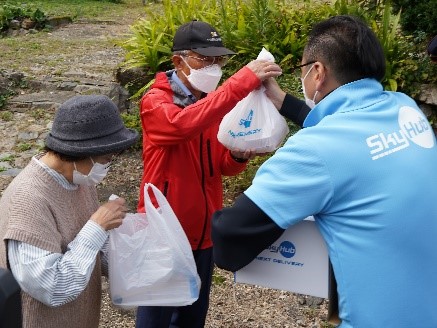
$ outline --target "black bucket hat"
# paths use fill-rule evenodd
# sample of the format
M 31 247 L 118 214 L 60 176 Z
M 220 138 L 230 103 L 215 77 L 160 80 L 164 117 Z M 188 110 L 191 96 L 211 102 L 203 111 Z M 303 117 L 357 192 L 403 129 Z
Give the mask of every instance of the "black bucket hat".
M 79 95 L 71 98 L 61 105 L 55 116 L 52 128 L 45 141 L 47 147 L 57 152 L 65 155 L 78 157 L 87 156 L 94 156 L 121 152 L 134 144 L 138 139 L 138 133 L 132 129 L 127 129 L 124 125 L 117 107 L 107 96 L 101 95 Z
M 173 41 L 172 51 L 191 50 L 204 56 L 216 56 L 233 55 L 236 53 L 224 47 L 222 40 L 219 34 L 212 26 L 207 23 L 195 20 L 180 26 L 176 32 Z

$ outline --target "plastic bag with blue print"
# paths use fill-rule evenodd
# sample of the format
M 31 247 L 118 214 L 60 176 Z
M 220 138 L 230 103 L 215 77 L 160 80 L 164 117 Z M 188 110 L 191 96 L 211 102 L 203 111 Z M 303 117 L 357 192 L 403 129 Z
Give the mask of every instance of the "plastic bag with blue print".
M 265 87 L 261 86 L 260 88 L 252 91 L 244 98 L 222 119 L 217 137 L 220 142 L 228 149 L 242 151 L 253 150 L 257 153 L 265 153 L 270 152 L 278 148 L 289 132 L 289 129 L 286 121 L 280 114 L 272 102 L 265 93 Z M 268 60 L 274 62 L 274 56 L 264 48 L 256 59 Z
M 110 231 L 109 240 L 109 276 L 110 296 L 114 305 L 122 308 L 129 309 L 139 306 L 177 306 L 190 305 L 199 297 L 200 281 L 189 242 L 177 218 L 165 197 L 153 184 L 146 184 L 144 188 L 146 213 L 128 213 L 121 226 Z M 149 188 L 158 205 L 157 209 L 153 203 L 149 193 Z

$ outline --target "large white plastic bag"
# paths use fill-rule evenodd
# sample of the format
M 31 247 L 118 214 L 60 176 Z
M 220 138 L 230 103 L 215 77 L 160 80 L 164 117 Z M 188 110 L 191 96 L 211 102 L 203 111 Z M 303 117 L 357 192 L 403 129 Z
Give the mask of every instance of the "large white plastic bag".
M 271 101 L 265 93 L 265 89 L 262 85 L 260 88 L 251 92 L 244 98 L 222 119 L 217 137 L 222 144 L 229 149 L 234 150 L 254 150 L 258 153 L 270 152 L 278 148 L 290 130 L 285 120 L 279 113 Z M 274 61 L 273 55 L 263 48 L 257 59 Z
M 157 188 L 151 184 L 145 184 L 144 191 L 146 214 L 138 213 L 127 215 L 121 226 L 110 231 L 109 242 L 109 279 L 111 300 L 116 305 L 123 308 L 132 308 L 138 306 L 180 306 L 192 304 L 199 297 L 200 282 L 190 245 L 182 228 L 167 200 Z M 158 210 L 152 203 L 148 191 L 150 187 L 159 205 Z

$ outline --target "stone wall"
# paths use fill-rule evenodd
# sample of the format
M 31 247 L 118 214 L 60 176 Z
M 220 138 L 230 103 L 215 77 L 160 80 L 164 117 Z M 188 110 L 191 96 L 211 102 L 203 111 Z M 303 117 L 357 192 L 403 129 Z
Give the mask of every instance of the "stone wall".
M 110 81 L 99 80 L 89 76 L 85 73 L 71 72 L 61 77 L 50 77 L 40 80 L 27 79 L 24 74 L 10 71 L 0 71 L 0 95 L 8 96 L 6 109 L 15 112 L 23 112 L 35 109 L 52 109 L 56 110 L 63 102 L 73 96 L 81 94 L 101 94 L 106 95 L 113 100 L 121 112 L 128 110 L 130 106 L 129 95 L 127 90 L 118 83 Z

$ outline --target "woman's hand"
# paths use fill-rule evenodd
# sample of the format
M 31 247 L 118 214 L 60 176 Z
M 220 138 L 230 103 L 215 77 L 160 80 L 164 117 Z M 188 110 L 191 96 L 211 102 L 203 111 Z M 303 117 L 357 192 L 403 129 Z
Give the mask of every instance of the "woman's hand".
M 125 199 L 121 198 L 116 199 L 108 202 L 100 206 L 96 212 L 92 215 L 90 219 L 100 225 L 103 229 L 107 231 L 120 226 L 128 210 L 125 204 Z

